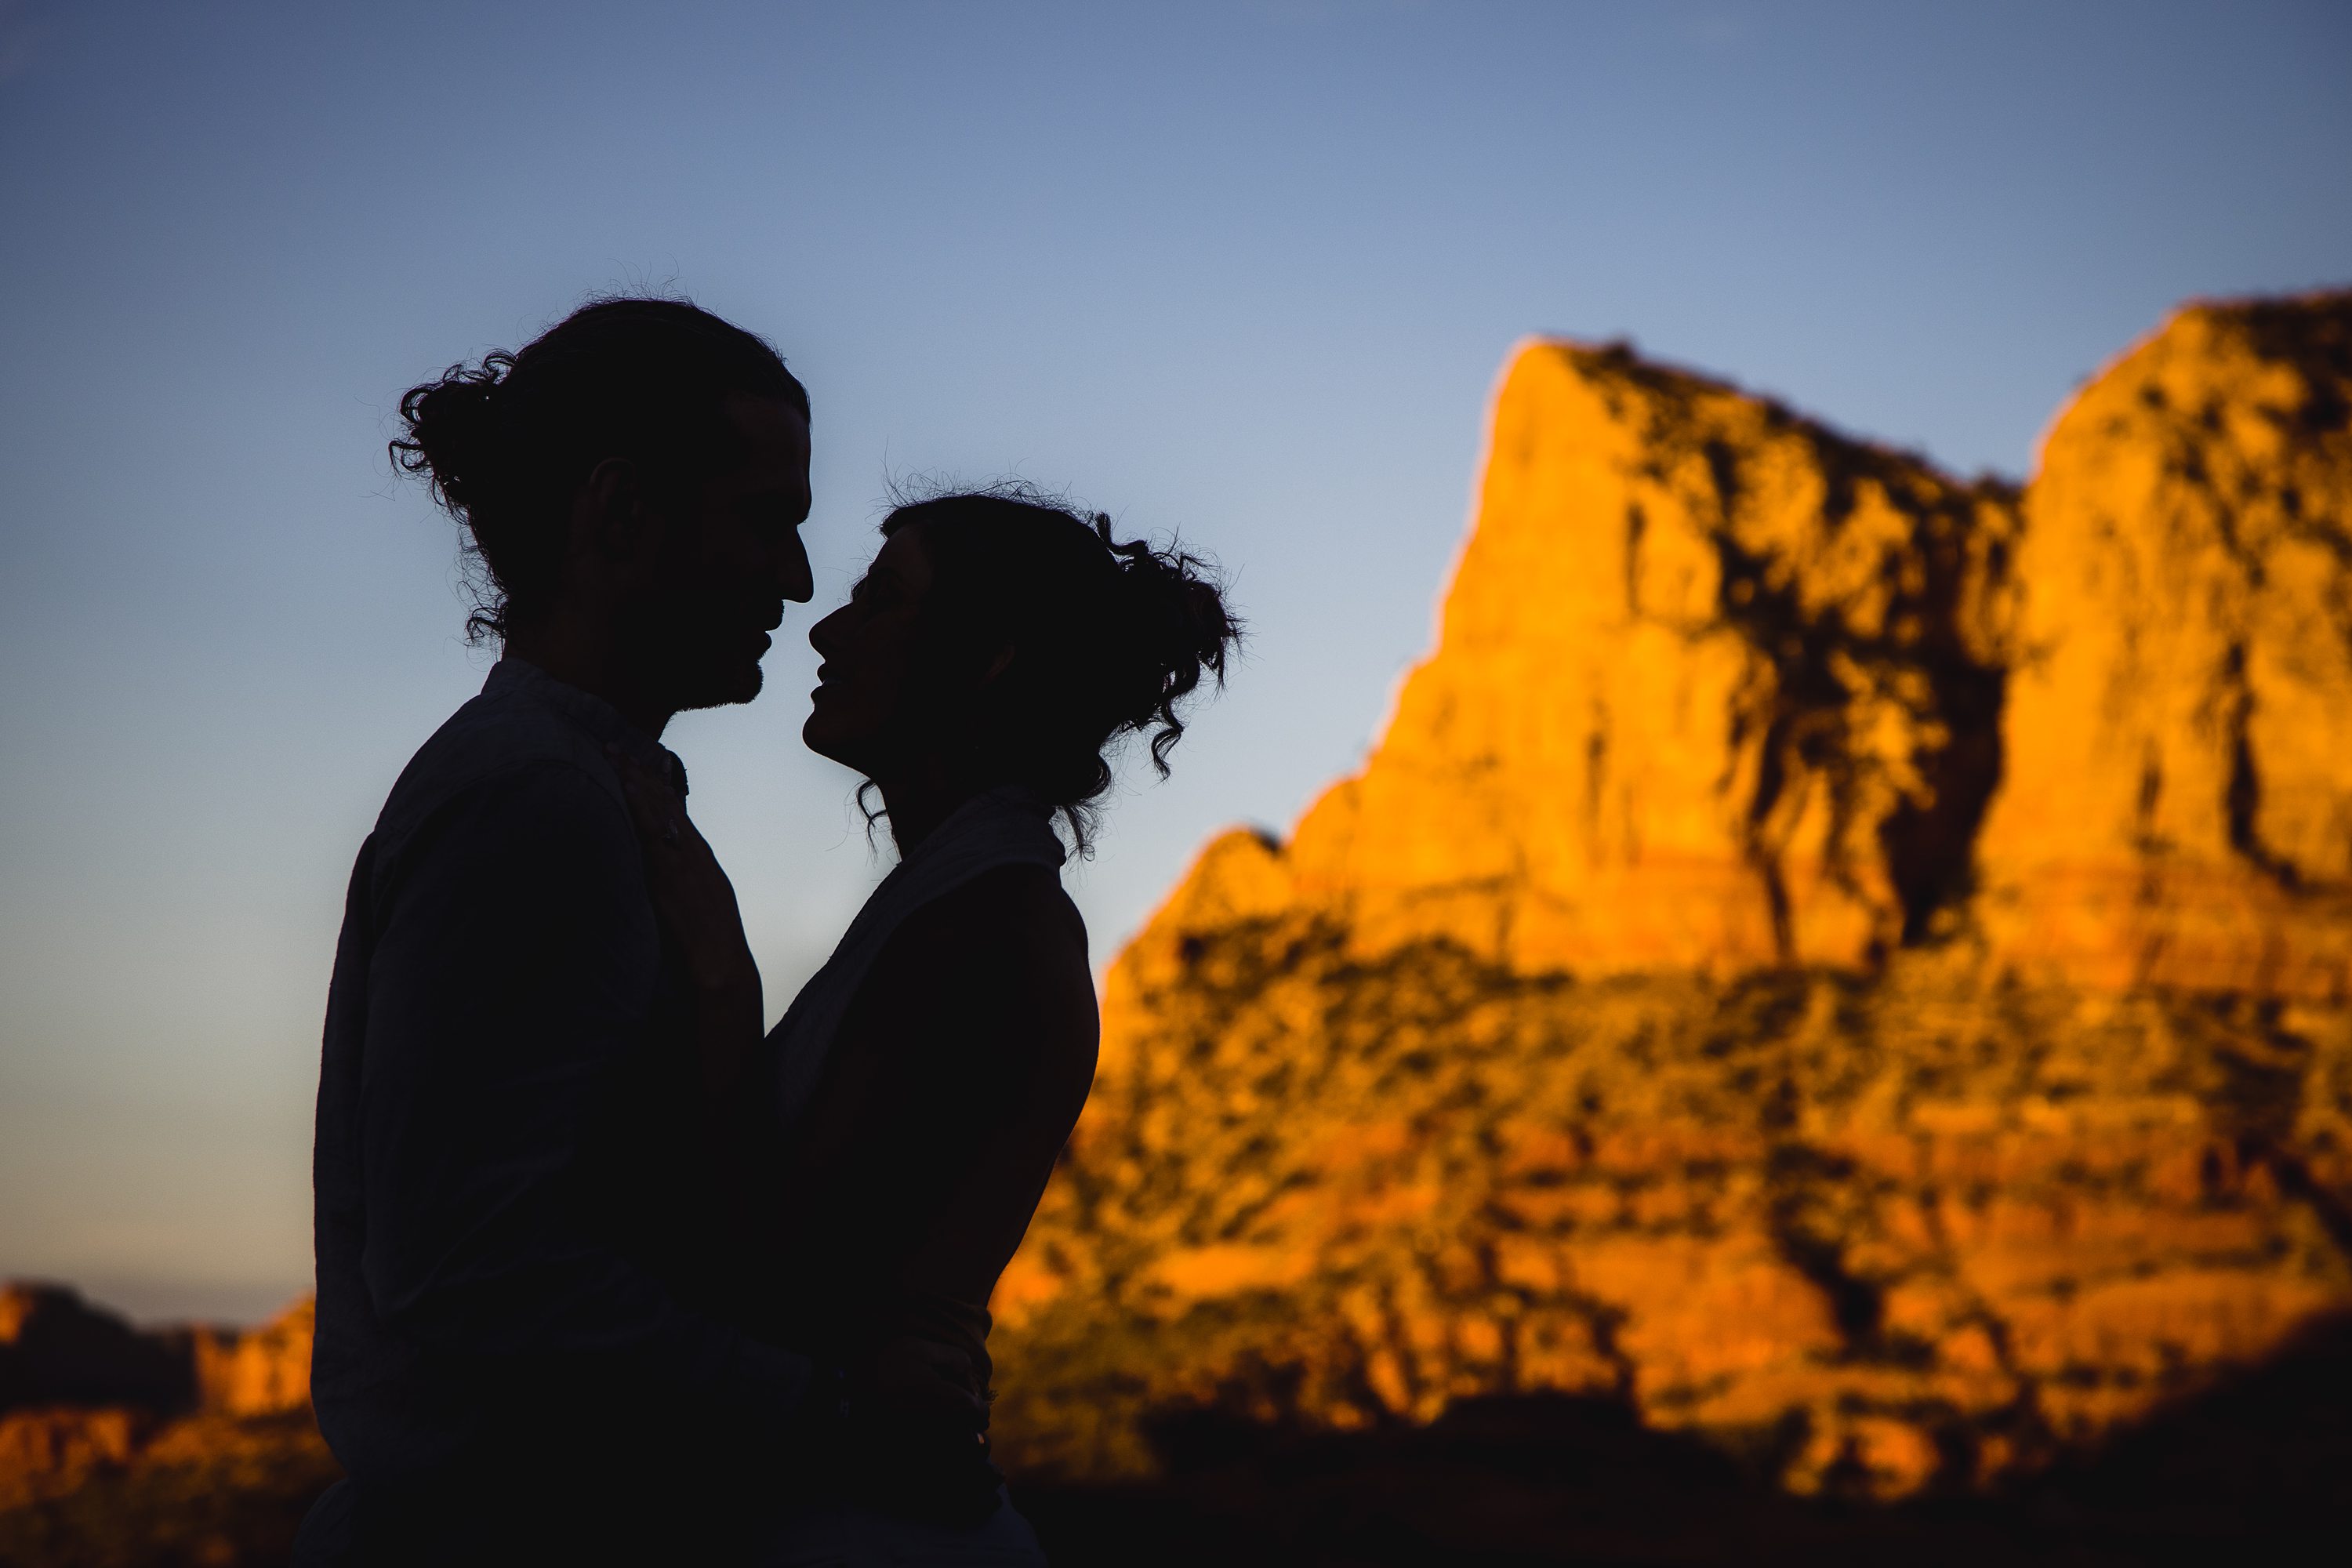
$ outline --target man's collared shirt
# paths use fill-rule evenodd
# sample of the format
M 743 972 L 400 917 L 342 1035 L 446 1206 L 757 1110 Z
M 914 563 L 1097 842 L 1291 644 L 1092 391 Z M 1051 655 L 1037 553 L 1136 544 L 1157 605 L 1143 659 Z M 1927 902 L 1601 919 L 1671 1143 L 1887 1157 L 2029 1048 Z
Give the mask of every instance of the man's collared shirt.
M 518 1452 L 618 1456 L 614 1445 L 677 1446 L 682 1434 L 737 1446 L 782 1432 L 807 1382 L 808 1365 L 695 1309 L 712 1298 L 697 1268 L 691 1140 L 688 994 L 651 909 L 635 835 L 607 745 L 685 784 L 677 759 L 601 700 L 510 657 L 417 753 L 394 788 L 353 870 L 327 1013 L 314 1162 L 319 1312 L 312 1392 L 328 1442 L 360 1488 L 428 1493 L 445 1478 L 513 1460 Z

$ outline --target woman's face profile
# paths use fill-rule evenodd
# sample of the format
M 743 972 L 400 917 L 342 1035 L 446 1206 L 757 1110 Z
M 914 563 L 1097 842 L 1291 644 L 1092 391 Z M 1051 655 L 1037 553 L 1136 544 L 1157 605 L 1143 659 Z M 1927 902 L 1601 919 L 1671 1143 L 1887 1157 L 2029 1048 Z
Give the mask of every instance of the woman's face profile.
M 923 675 L 922 607 L 934 576 L 916 528 L 907 528 L 889 537 L 845 604 L 818 621 L 808 638 L 822 659 L 803 739 L 814 752 L 873 776 L 920 747 Z

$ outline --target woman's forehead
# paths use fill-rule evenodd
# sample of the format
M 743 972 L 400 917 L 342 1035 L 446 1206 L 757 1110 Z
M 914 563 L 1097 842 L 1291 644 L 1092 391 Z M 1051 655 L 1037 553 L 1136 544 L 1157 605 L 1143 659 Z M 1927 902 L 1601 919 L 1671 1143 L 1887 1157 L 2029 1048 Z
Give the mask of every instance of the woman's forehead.
M 901 529 L 887 537 L 868 568 L 868 575 L 886 574 L 893 577 L 910 591 L 919 594 L 928 587 L 932 574 L 929 558 L 919 541 L 920 529 L 919 525 Z

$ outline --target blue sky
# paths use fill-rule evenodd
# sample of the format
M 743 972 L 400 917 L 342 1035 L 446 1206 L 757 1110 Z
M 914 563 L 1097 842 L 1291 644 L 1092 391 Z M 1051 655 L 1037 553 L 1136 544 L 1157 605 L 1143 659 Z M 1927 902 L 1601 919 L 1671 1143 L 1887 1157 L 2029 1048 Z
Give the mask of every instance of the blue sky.
M 1965 470 L 2027 471 L 2036 435 L 2073 386 L 2184 299 L 2352 282 L 2352 8 L 2328 4 L 1693 4 L 674 5 L 0 4 L 0 1274 L 66 1276 L 146 1316 L 259 1313 L 307 1284 L 309 1122 L 319 1018 L 348 864 L 404 756 L 479 683 L 488 656 L 465 647 L 451 531 L 383 457 L 398 392 L 448 363 L 524 340 L 593 290 L 677 289 L 774 339 L 814 391 L 819 607 L 862 565 L 892 475 L 1024 476 L 1215 551 L 1257 629 L 1250 658 L 1178 753 L 1176 780 L 1122 798 L 1100 858 L 1072 879 L 1102 958 L 1148 911 L 1204 837 L 1229 822 L 1286 826 L 1318 788 L 1361 760 L 1398 675 L 1427 645 L 1433 601 L 1462 532 L 1486 400 L 1505 352 L 1528 333 L 1620 337 Z M 777 1011 L 879 871 L 845 807 L 852 779 L 797 746 L 813 658 L 788 632 L 759 705 L 682 720 L 668 737 L 694 768 L 697 815 L 735 873 Z

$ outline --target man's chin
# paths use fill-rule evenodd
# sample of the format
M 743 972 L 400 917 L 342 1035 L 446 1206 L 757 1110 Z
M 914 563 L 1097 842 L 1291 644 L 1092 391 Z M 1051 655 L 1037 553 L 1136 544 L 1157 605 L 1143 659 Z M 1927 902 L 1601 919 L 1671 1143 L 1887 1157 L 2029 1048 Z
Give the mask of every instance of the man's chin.
M 685 699 L 679 704 L 679 711 L 695 710 L 751 702 L 763 689 L 764 675 L 757 662 L 738 668 L 712 672 L 704 679 L 692 683 Z

